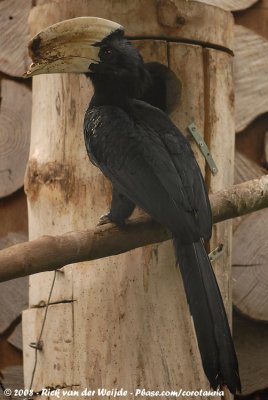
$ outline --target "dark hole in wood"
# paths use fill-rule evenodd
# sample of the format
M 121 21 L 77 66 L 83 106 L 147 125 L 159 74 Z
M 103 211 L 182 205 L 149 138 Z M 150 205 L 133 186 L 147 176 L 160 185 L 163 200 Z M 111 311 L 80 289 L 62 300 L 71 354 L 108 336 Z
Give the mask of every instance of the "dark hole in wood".
M 9 19 L 12 20 L 13 20 L 13 16 L 9 16 Z
M 142 99 L 152 105 L 159 108 L 168 114 L 169 114 L 173 111 L 180 99 L 181 95 L 181 82 L 173 72 L 166 66 L 156 62 L 148 63 L 145 64 L 151 75 L 152 79 L 152 85 L 145 94 Z

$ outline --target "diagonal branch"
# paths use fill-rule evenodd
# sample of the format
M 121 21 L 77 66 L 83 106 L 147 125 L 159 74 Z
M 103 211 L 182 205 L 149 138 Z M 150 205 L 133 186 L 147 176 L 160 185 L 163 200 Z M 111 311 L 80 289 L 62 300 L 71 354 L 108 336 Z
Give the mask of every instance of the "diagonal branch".
M 144 245 L 160 242 L 170 239 L 171 235 L 169 231 L 149 217 L 143 217 L 132 221 L 125 226 L 120 228 L 111 224 L 98 227 L 94 230 L 76 231 L 57 236 L 44 236 L 35 240 L 15 245 L 0 251 L 0 282 L 36 273 L 58 269 L 68 264 L 96 259 L 119 254 Z M 214 223 L 233 218 L 268 207 L 268 174 L 259 179 L 255 179 L 223 190 L 210 196 Z

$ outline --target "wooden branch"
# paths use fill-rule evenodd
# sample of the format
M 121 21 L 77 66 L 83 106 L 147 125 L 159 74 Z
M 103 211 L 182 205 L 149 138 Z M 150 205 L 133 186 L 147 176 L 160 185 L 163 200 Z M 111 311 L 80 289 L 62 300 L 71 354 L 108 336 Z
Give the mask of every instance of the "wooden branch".
M 38 239 L 12 246 L 0 252 L 0 282 L 41 272 L 58 269 L 68 264 L 97 259 L 122 253 L 138 247 L 170 239 L 171 235 L 169 231 L 149 217 L 142 217 L 128 223 L 125 227 L 120 227 L 110 224 L 98 227 L 94 230 L 70 232 L 59 236 L 44 236 Z M 214 223 L 229 219 L 268 207 L 268 174 L 259 178 L 237 185 L 216 193 L 210 196 Z
M 268 175 L 264 175 L 259 179 L 254 179 L 231 187 L 210 196 L 214 223 L 233 218 L 268 207 Z

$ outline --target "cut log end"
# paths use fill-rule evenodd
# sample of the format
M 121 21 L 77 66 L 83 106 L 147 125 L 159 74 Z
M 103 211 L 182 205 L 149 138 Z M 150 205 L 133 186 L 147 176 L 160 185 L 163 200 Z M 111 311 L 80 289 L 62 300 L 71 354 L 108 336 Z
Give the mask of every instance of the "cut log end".
M 1 181 L 0 190 L 0 197 L 8 196 L 16 191 L 23 186 L 25 170 L 29 155 L 30 141 L 31 111 L 31 91 L 24 85 L 10 80 L 2 79 L 1 84 L 1 93 L 0 124 L 1 136 L 0 143 L 0 177 Z

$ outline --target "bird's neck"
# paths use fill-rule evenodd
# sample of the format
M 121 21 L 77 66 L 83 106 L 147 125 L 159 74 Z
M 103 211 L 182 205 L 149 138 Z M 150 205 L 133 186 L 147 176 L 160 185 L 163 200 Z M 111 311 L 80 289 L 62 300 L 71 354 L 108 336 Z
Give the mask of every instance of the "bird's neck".
M 106 106 L 104 105 L 116 106 L 125 109 L 132 101 L 132 99 L 122 93 L 113 91 L 108 91 L 102 92 L 95 91 L 90 103 L 90 106 L 94 107 L 99 106 Z
M 103 74 L 90 73 L 86 75 L 90 78 L 94 88 L 94 94 L 91 103 L 92 106 L 111 105 L 118 106 L 125 109 L 128 105 L 132 103 L 134 99 L 140 99 L 144 93 L 151 84 L 151 79 L 148 71 L 141 67 L 136 73 L 130 74 L 130 73 L 123 75 L 124 74 L 110 76 Z
M 91 106 L 113 105 L 123 107 L 131 101 L 132 95 L 131 91 L 129 87 L 125 85 L 119 80 L 114 79 L 114 80 L 108 78 L 104 76 L 100 77 L 99 76 L 91 75 L 90 78 L 92 82 L 94 89 L 94 94 L 91 101 Z

